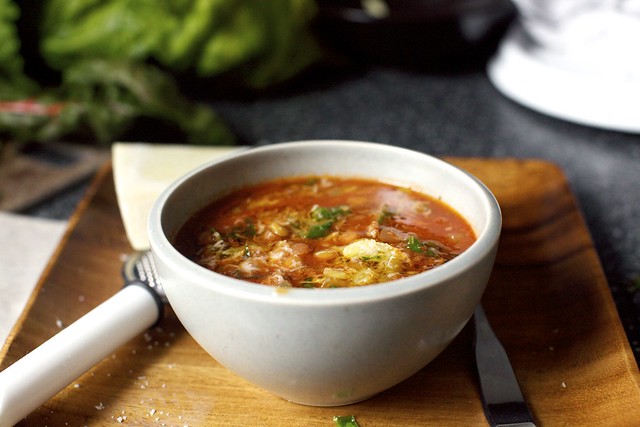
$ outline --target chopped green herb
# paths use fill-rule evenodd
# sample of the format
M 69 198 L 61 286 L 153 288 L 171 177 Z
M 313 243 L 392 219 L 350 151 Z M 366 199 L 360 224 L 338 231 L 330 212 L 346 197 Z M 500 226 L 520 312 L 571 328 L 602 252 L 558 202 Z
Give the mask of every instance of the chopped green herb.
M 386 205 L 385 205 L 382 210 L 382 211 L 378 217 L 377 221 L 379 224 L 383 224 L 386 220 L 387 219 L 394 218 L 392 217 L 396 214 L 394 212 L 390 211 Z
M 320 221 L 327 219 L 334 220 L 350 212 L 347 206 L 327 207 L 322 207 L 316 206 L 312 209 L 311 214 L 315 220 Z
M 315 284 L 312 277 L 306 277 L 308 278 L 304 278 L 300 285 L 304 288 L 314 288 L 315 286 Z
M 328 234 L 330 229 L 334 222 L 335 221 L 326 221 L 324 223 L 310 227 L 304 236 L 304 237 L 308 238 L 313 239 L 324 237 Z
M 308 230 L 302 235 L 306 238 L 314 239 L 324 237 L 329 234 L 330 229 L 339 217 L 348 214 L 349 210 L 347 206 L 329 207 L 323 207 L 315 206 L 311 211 L 311 218 L 318 223 L 310 226 Z
M 256 229 L 254 224 L 252 218 L 245 218 L 244 225 L 234 227 L 230 232 L 228 236 L 230 240 L 240 241 L 248 239 L 254 237 L 256 234 Z
M 433 256 L 431 257 L 438 255 L 434 251 L 428 244 L 421 241 L 414 236 L 410 236 L 407 240 L 407 245 L 406 247 L 414 252 L 422 254 L 428 256 Z
M 334 416 L 333 419 L 337 427 L 359 427 L 359 425 L 353 415 L 349 415 L 347 416 Z
M 422 243 L 414 236 L 410 236 L 407 241 L 407 248 L 415 252 L 420 253 L 422 252 Z
M 255 236 L 256 232 L 255 226 L 252 219 L 250 218 L 245 219 L 246 226 L 243 234 L 247 237 L 251 237 Z

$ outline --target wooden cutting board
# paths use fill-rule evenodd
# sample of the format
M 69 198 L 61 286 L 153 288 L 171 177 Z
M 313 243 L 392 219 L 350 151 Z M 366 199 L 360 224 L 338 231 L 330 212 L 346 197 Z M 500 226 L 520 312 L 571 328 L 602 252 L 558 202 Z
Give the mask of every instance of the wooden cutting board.
M 31 207 L 62 191 L 84 179 L 88 179 L 109 159 L 110 153 L 108 149 L 86 145 L 74 144 L 66 144 L 58 142 L 46 144 L 31 143 L 27 144 L 7 143 L 4 147 L 0 146 L 0 210 L 17 212 Z
M 530 407 L 540 425 L 603 426 L 640 426 L 640 403 L 639 372 L 621 324 L 591 238 L 562 171 L 552 164 L 535 160 L 453 158 L 449 160 L 476 175 L 492 189 L 503 209 L 504 229 L 496 265 L 483 301 L 488 317 L 505 346 Z M 425 425 L 486 426 L 480 399 L 471 350 L 471 329 L 469 325 L 440 356 L 413 377 L 367 401 L 349 406 L 322 408 L 302 406 L 282 400 L 234 376 L 203 351 L 170 313 L 156 328 L 130 341 L 25 419 L 22 425 L 100 425 L 120 422 L 131 425 L 332 426 L 334 415 L 354 415 L 362 427 Z M 96 177 L 21 318 L 0 356 L 3 369 L 121 288 L 120 268 L 124 257 L 130 250 L 116 204 L 111 165 L 106 163 Z

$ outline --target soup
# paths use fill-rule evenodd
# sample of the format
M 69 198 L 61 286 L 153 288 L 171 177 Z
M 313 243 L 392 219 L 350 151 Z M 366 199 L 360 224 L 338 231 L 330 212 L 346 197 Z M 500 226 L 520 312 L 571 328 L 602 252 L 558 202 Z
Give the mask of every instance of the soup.
M 391 281 L 423 272 L 449 261 L 467 249 L 475 240 L 475 234 L 467 222 L 449 206 L 433 198 L 409 189 L 374 180 L 325 176 L 309 176 L 274 180 L 238 190 L 212 203 L 191 217 L 178 233 L 174 245 L 181 253 L 195 262 L 218 273 L 246 281 L 282 287 L 330 288 L 358 286 Z

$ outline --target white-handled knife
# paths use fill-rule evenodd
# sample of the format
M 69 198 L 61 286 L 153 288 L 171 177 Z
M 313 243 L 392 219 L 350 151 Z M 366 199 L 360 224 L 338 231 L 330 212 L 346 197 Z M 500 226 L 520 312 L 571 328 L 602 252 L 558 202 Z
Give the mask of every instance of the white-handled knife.
M 158 195 L 175 179 L 201 164 L 241 148 L 233 147 L 211 147 L 176 145 L 160 145 L 125 143 L 115 143 L 112 148 L 114 176 L 118 202 L 128 238 L 136 252 L 126 261 L 123 270 L 125 285 L 119 292 L 67 327 L 0 373 L 0 427 L 11 427 L 129 340 L 151 327 L 161 318 L 166 301 L 163 290 L 155 278 L 153 262 L 147 249 L 148 243 L 146 232 L 147 218 L 152 205 Z

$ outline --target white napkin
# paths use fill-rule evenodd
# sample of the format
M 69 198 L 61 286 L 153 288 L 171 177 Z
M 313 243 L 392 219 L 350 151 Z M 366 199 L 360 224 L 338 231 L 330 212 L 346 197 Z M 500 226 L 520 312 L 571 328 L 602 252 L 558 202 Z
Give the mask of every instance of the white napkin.
M 127 143 L 114 143 L 112 149 L 114 176 L 118 203 L 120 208 L 128 238 L 135 249 L 140 250 L 147 249 L 149 244 L 146 233 L 147 218 L 152 205 L 159 194 L 173 181 L 190 170 L 206 162 L 236 150 L 244 149 L 247 147 L 228 147 Z M 4 344 L 11 330 L 23 311 L 36 284 L 59 243 L 67 225 L 66 221 L 44 219 L 0 212 L 0 286 L 0 345 Z
M 47 263 L 59 243 L 67 225 L 66 221 L 37 218 L 3 212 L 0 213 L 0 268 L 0 346 L 4 344 L 9 334 L 25 307 L 33 290 Z

